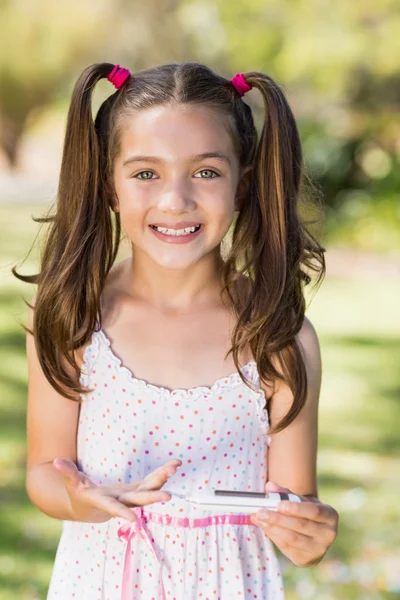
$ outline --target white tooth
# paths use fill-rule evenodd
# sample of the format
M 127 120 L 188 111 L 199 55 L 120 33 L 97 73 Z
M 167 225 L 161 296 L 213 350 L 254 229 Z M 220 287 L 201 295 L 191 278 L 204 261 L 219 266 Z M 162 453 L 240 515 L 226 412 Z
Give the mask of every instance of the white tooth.
M 157 230 L 165 234 L 170 235 L 177 236 L 186 235 L 195 231 L 196 230 L 196 226 L 186 228 L 178 230 L 161 227 L 155 226 Z

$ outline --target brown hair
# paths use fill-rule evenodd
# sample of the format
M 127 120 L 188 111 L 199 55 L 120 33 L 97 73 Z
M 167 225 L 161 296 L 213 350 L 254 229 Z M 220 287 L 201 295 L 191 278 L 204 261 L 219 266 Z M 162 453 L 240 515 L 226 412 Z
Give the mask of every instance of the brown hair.
M 76 385 L 63 365 L 64 359 L 79 373 L 72 351 L 89 341 L 99 318 L 101 327 L 100 297 L 108 274 L 117 256 L 121 235 L 120 215 L 113 210 L 115 195 L 112 180 L 114 160 L 119 151 L 119 134 L 123 117 L 141 109 L 162 105 L 183 104 L 199 104 L 214 109 L 224 118 L 231 134 L 241 167 L 252 166 L 247 192 L 241 202 L 239 215 L 233 226 L 231 244 L 222 267 L 223 289 L 233 304 L 237 319 L 230 352 L 243 379 L 237 359 L 242 348 L 250 347 L 262 380 L 270 381 L 276 378 L 286 381 L 293 392 L 294 400 L 291 409 L 274 430 L 279 431 L 289 425 L 302 409 L 308 392 L 305 366 L 296 337 L 304 321 L 305 303 L 302 286 L 311 282 L 310 271 L 319 272 L 317 285 L 325 274 L 324 250 L 307 229 L 300 213 L 299 200 L 306 197 L 304 184 L 306 179 L 300 140 L 294 117 L 282 90 L 268 75 L 258 72 L 244 73 L 246 82 L 261 93 L 266 115 L 258 138 L 251 109 L 243 100 L 230 81 L 200 63 L 188 62 L 157 66 L 131 75 L 124 84 L 101 104 L 94 122 L 92 116 L 92 94 L 97 82 L 111 73 L 114 64 L 104 63 L 91 65 L 82 72 L 74 87 L 68 115 L 55 214 L 33 220 L 50 225 L 41 259 L 40 274 L 23 277 L 12 268 L 13 274 L 23 281 L 38 284 L 33 331 L 23 328 L 34 335 L 39 360 L 45 376 L 53 387 L 66 398 L 80 401 L 77 395 L 93 391 Z M 247 276 L 249 290 L 246 294 L 238 293 L 237 282 Z M 270 360 L 277 358 L 283 373 L 278 372 Z

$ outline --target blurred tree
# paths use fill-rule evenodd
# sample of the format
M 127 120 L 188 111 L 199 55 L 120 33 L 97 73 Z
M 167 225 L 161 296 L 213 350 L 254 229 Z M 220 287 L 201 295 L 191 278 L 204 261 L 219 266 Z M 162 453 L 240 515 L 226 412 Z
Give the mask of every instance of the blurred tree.
M 13 167 L 16 163 L 18 146 L 28 118 L 35 110 L 41 109 L 60 96 L 83 57 L 90 55 L 96 40 L 103 38 L 107 23 L 106 12 L 110 13 L 111 1 L 104 0 L 97 2 L 96 9 L 93 2 L 67 2 L 55 3 L 50 0 L 41 0 L 33 3 L 28 0 L 3 0 L 0 5 L 0 20 L 2 27 L 2 34 L 0 38 L 0 144 Z
M 137 70 L 159 62 L 181 59 L 191 54 L 189 38 L 183 34 L 175 15 L 181 0 L 147 0 L 144 4 L 138 0 L 96 0 L 57 2 L 50 0 L 1 0 L 0 5 L 0 19 L 2 30 L 0 41 L 0 145 L 8 158 L 11 167 L 16 167 L 18 147 L 28 120 L 38 111 L 69 94 L 71 83 L 85 66 L 94 62 L 107 62 L 125 64 Z
M 187 0 L 182 7 L 183 20 L 193 36 L 198 54 L 216 64 L 225 63 L 228 73 L 256 70 L 269 74 L 286 91 L 300 128 L 307 164 L 325 191 L 327 203 L 334 206 L 339 202 L 340 190 L 372 186 L 374 192 L 399 188 L 400 125 L 398 119 L 400 104 L 400 3 L 396 0 L 349 2 L 345 0 L 263 0 L 232 1 L 217 0 Z M 251 98 L 259 114 L 258 123 L 263 119 L 263 103 L 257 93 Z M 369 141 L 375 149 L 372 154 Z
M 179 11 L 185 0 L 147 0 L 143 2 L 139 0 L 115 0 L 114 8 L 117 38 L 114 38 L 115 50 L 120 58 L 137 71 L 159 64 L 184 61 L 199 60 L 192 42 L 192 33 L 186 31 L 183 24 L 179 18 Z

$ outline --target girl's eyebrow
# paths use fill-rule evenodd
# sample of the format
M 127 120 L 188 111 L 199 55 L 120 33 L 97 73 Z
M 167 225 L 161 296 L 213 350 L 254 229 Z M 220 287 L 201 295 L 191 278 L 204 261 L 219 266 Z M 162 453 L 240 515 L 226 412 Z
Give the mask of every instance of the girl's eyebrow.
M 218 151 L 213 152 L 207 152 L 200 154 L 194 155 L 187 158 L 188 162 L 194 162 L 205 159 L 210 158 L 214 158 L 231 166 L 231 162 L 228 156 Z M 131 157 L 124 161 L 123 167 L 130 165 L 137 162 L 150 162 L 154 163 L 163 162 L 162 157 L 141 155 L 137 155 Z

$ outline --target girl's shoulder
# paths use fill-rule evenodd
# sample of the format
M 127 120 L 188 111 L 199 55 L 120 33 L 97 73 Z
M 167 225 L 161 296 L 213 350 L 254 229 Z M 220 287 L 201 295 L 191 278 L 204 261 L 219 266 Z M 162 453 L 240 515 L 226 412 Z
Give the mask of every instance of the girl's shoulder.
M 308 379 L 320 379 L 322 367 L 321 364 L 321 352 L 319 340 L 317 332 L 314 326 L 308 317 L 304 315 L 303 323 L 301 328 L 295 337 L 303 358 Z M 274 382 L 273 395 L 284 390 L 290 395 L 292 394 L 286 382 L 277 378 Z M 281 376 L 283 376 L 283 371 L 280 362 L 276 356 L 272 356 L 271 361 L 274 367 Z

